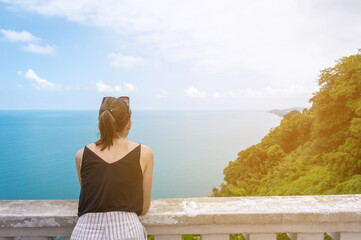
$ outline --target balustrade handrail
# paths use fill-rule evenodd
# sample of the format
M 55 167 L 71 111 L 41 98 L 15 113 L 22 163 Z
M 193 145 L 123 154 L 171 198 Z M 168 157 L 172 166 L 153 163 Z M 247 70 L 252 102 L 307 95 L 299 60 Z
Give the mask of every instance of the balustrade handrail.
M 153 199 L 148 213 L 139 219 L 147 229 L 148 234 L 155 235 L 155 239 L 178 239 L 183 234 L 200 234 L 203 239 L 227 239 L 228 234 L 244 233 L 247 239 L 273 239 L 276 233 L 288 233 L 293 239 L 302 239 L 295 236 L 307 236 L 303 239 L 319 239 L 311 237 L 319 236 L 325 232 L 335 233 L 335 239 L 361 240 L 361 194 L 350 194 L 348 195 L 318 195 L 296 196 L 265 196 L 243 197 L 217 197 L 158 199 Z M 78 200 L 0 200 L 0 237 L 25 236 L 24 239 L 39 236 L 64 236 L 68 238 L 77 220 L 77 214 Z

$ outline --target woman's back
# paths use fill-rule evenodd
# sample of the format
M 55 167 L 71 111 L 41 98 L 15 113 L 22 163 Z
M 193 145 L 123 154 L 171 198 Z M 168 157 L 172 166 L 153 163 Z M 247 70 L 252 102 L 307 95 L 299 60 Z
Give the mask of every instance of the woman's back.
M 81 190 L 79 198 L 78 216 L 90 212 L 125 211 L 137 213 L 138 217 L 142 213 L 143 203 L 143 174 L 140 164 L 141 144 L 139 144 L 127 153 L 116 159 L 110 161 L 102 157 L 97 153 L 95 143 L 84 147 L 81 168 L 81 175 L 82 181 Z M 115 145 L 109 149 L 109 153 L 118 152 L 118 145 Z M 134 143 L 129 143 L 127 144 L 134 145 Z
M 92 151 L 105 161 L 108 163 L 112 163 L 120 159 L 136 148 L 139 144 L 126 139 L 117 139 L 113 141 L 113 147 L 112 145 L 109 149 L 105 149 L 101 152 L 101 148 L 95 145 L 97 144 L 94 143 L 88 144 L 86 147 Z

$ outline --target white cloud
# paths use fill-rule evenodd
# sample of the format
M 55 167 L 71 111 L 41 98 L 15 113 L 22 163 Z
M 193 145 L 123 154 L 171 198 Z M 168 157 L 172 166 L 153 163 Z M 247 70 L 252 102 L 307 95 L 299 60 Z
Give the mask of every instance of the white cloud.
M 24 77 L 31 80 L 32 80 L 36 81 L 32 83 L 32 86 L 39 90 L 43 89 L 46 90 L 61 90 L 61 85 L 55 84 L 45 79 L 39 77 L 32 69 L 27 69 L 29 70 L 25 73 Z
M 316 85 L 314 81 L 322 68 L 334 65 L 334 61 L 340 57 L 352 54 L 360 47 L 361 31 L 361 16 L 359 12 L 361 1 L 348 1 L 346 5 L 343 1 L 310 0 L 298 1 L 276 0 L 239 1 L 235 0 L 224 1 L 220 0 L 210 1 L 203 0 L 165 1 L 161 0 L 147 1 L 122 1 L 112 0 L 100 1 L 78 0 L 52 0 L 46 1 L 36 0 L 32 1 L 22 0 L 13 1 L 7 0 L 7 4 L 14 8 L 49 16 L 62 17 L 70 21 L 109 29 L 118 43 L 119 51 L 123 53 L 142 52 L 149 62 L 154 59 L 167 62 L 175 62 L 183 64 L 178 68 L 187 70 L 188 66 L 197 73 L 206 74 L 216 72 L 224 75 L 222 81 L 210 79 L 207 83 L 207 89 L 217 89 L 221 95 L 221 99 L 212 99 L 220 102 L 227 98 L 247 96 L 252 99 L 271 102 L 275 99 L 280 103 L 298 103 L 309 95 L 303 88 L 311 89 Z M 108 58 L 114 67 L 130 67 L 145 61 L 139 56 L 132 60 L 121 54 L 109 53 Z M 232 81 L 231 78 L 240 79 L 238 83 L 229 84 L 231 90 L 228 94 L 224 86 Z M 248 102 L 248 106 L 256 106 L 256 101 Z M 259 89 L 257 86 L 273 86 Z M 245 79 L 252 79 L 250 85 Z M 242 86 L 250 86 L 249 90 Z
M 122 85 L 118 85 L 112 86 L 103 82 L 104 81 L 99 80 L 96 84 L 97 90 L 100 92 L 109 92 L 107 93 L 116 92 L 131 92 L 136 90 L 135 86 L 133 84 L 125 82 L 125 84 L 124 82 L 122 87 Z
M 311 88 L 299 85 L 293 85 L 285 87 L 270 87 L 270 86 L 262 88 L 246 88 L 234 89 L 226 91 L 222 94 L 222 98 L 223 104 L 227 105 L 231 108 L 246 109 L 254 108 L 255 109 L 259 109 L 286 108 L 290 107 L 301 106 L 305 107 L 309 106 L 308 99 L 312 97 L 312 93 L 319 90 L 316 88 Z
M 125 89 L 128 91 L 135 91 L 136 89 L 134 85 L 130 83 L 125 82 L 124 85 Z
M 280 87 L 267 87 L 259 89 L 247 88 L 232 90 L 228 91 L 227 95 L 230 97 L 234 98 L 261 99 L 274 98 L 278 98 L 289 99 L 293 97 L 304 96 L 308 96 L 310 95 L 318 89 L 314 88 L 309 88 L 299 85 L 291 85 L 291 86 L 279 88 Z
M 41 41 L 41 39 L 33 35 L 27 31 L 15 32 L 17 31 L 9 30 L 2 30 L 4 29 L 0 30 L 0 31 L 8 41 L 13 42 L 25 42 L 28 44 L 24 46 L 23 45 L 23 50 L 34 53 L 39 54 L 53 54 L 55 53 L 55 49 L 51 46 L 47 44 L 43 46 L 33 43 L 36 42 Z
M 215 92 L 213 95 L 214 98 L 220 98 L 221 96 L 222 95 L 218 92 Z
M 122 89 L 120 85 L 113 86 L 113 87 L 107 84 L 100 80 L 100 81 L 97 82 L 96 85 L 99 92 L 120 92 Z
M 207 95 L 204 91 L 200 91 L 197 89 L 193 87 L 189 87 L 189 88 L 185 90 L 186 94 L 191 97 L 198 98 L 203 98 L 207 96 Z
M 89 87 L 83 87 L 70 85 L 64 86 L 60 84 L 54 83 L 40 77 L 31 69 L 27 69 L 29 70 L 24 74 L 21 70 L 17 72 L 17 75 L 21 77 L 23 76 L 27 79 L 33 80 L 32 85 L 34 87 L 39 90 L 51 90 L 64 91 L 62 90 L 70 91 L 89 90 Z M 17 86 L 19 88 L 23 88 L 23 85 L 18 83 Z
M 26 31 L 17 32 L 12 30 L 7 30 L 1 29 L 0 31 L 8 41 L 13 42 L 33 42 L 38 41 L 41 39 L 37 37 Z
M 114 53 L 111 53 L 107 54 L 107 55 L 110 60 L 111 60 L 111 64 L 113 67 L 122 68 L 130 68 L 136 65 L 144 63 L 145 61 L 144 59 L 140 57 L 131 56 L 127 56 L 117 53 L 119 54 Z
M 25 49 L 23 50 L 30 52 L 40 54 L 53 54 L 55 53 L 55 49 L 49 45 L 41 46 L 37 44 L 30 43 L 22 48 Z
M 157 98 L 167 98 L 169 96 L 169 92 L 165 90 L 161 90 L 159 94 L 156 95 Z
M 361 36 L 361 15 L 355 10 L 360 8 L 361 1 L 352 1 L 348 4 L 343 5 L 336 1 L 314 1 L 310 0 L 300 1 L 275 0 L 241 1 L 234 0 L 226 1 L 218 0 L 209 2 L 205 0 L 195 1 L 188 0 L 180 1 L 119 1 L 115 0 L 99 1 L 77 0 L 60 0 L 38 1 L 16 0 L 18 1 L 5 1 L 14 8 L 18 8 L 48 16 L 56 16 L 84 24 L 110 28 L 116 34 L 129 36 L 131 43 L 147 51 L 147 56 L 160 57 L 167 61 L 184 61 L 198 71 L 206 73 L 213 72 L 238 73 L 246 71 L 260 73 L 265 76 L 270 82 L 282 84 L 287 83 L 292 75 L 293 82 L 313 81 L 317 76 L 320 69 L 334 63 L 336 58 L 355 52 L 359 45 L 359 40 Z M 143 58 L 111 54 L 112 65 L 118 67 L 129 67 L 142 62 Z M 125 42 L 121 37 L 118 44 L 123 47 Z

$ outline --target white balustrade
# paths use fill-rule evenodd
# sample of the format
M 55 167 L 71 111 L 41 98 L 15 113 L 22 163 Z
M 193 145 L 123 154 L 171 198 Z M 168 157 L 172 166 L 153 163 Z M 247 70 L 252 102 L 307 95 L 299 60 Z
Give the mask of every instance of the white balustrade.
M 290 196 L 240 197 L 216 198 L 194 198 L 156 199 L 152 200 L 149 212 L 144 216 L 140 216 L 140 220 L 146 228 L 149 235 L 154 235 L 154 240 L 181 240 L 183 234 L 199 234 L 202 240 L 230 240 L 230 234 L 243 234 L 246 240 L 276 240 L 277 233 L 287 233 L 291 240 L 323 240 L 324 233 L 328 233 L 334 240 L 361 240 L 361 193 L 353 195 L 324 195 Z M 19 237 L 23 240 L 57 239 L 57 237 L 63 236 L 68 240 L 77 220 L 77 214 L 78 200 L 1 200 L 0 205 L 0 240 L 15 240 Z

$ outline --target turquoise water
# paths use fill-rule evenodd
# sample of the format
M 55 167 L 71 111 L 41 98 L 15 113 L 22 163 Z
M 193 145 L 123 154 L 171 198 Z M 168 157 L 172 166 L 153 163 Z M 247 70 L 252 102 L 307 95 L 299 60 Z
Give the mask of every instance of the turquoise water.
M 229 161 L 235 160 L 238 152 L 261 141 L 271 128 L 279 125 L 281 118 L 265 111 L 175 111 L 133 110 L 132 117 L 132 127 L 128 139 L 151 147 L 154 153 L 154 164 L 152 198 L 201 197 L 211 193 L 213 187 L 218 187 L 223 181 L 223 168 L 227 166 Z M 79 199 L 80 188 L 76 172 L 74 156 L 77 150 L 98 139 L 97 118 L 98 110 L 77 111 L 69 110 L 1 110 L 0 117 L 0 200 L 31 199 Z

